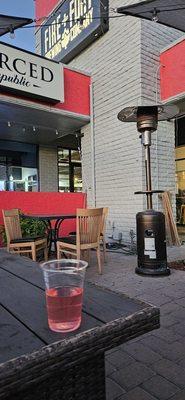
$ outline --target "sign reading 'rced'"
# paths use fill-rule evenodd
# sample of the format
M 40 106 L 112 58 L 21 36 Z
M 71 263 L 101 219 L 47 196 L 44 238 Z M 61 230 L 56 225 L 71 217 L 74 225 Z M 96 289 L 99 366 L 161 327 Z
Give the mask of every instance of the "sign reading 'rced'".
M 29 52 L 29 53 L 20 49 L 0 43 L 0 89 L 8 91 L 21 93 L 28 97 L 39 98 L 56 102 L 64 102 L 64 97 L 63 72 L 63 68 L 61 64 L 48 60 Z

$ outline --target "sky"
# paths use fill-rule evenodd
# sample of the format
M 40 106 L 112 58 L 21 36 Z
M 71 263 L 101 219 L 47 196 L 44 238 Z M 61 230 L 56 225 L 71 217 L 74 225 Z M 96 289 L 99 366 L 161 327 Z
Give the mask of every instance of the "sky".
M 33 19 L 34 17 L 34 0 L 0 0 L 0 14 L 2 14 L 12 16 L 31 18 Z M 11 39 L 9 34 L 0 37 L 0 41 L 5 42 L 13 46 L 19 47 L 26 50 L 32 51 L 34 52 L 35 39 L 34 34 L 34 28 L 28 28 L 24 27 L 26 28 L 20 28 L 16 30 L 15 31 L 15 38 Z

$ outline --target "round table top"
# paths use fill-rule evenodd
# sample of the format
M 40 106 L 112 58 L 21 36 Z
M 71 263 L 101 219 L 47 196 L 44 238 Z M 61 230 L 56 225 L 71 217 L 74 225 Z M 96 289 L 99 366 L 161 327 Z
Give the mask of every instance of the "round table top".
M 43 220 L 52 220 L 67 219 L 71 219 L 76 218 L 76 214 L 64 214 L 60 213 L 62 214 L 21 214 L 21 218 L 25 218 Z

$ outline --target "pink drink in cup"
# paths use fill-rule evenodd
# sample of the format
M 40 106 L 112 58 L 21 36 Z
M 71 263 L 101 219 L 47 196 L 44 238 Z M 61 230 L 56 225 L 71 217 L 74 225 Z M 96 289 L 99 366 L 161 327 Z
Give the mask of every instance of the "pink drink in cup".
M 42 267 L 44 274 L 46 289 L 46 299 L 48 318 L 48 323 L 51 330 L 59 332 L 69 332 L 75 330 L 80 326 L 82 311 L 83 288 L 85 272 L 87 265 L 85 261 L 69 259 L 71 260 L 63 259 L 65 260 L 54 260 L 43 264 Z
M 60 288 L 48 289 L 46 291 L 46 299 L 48 316 L 48 320 L 49 326 L 51 330 L 58 331 L 63 331 L 61 330 L 69 331 L 77 329 L 80 325 L 81 321 L 82 299 L 83 293 L 83 289 L 77 287 L 72 288 L 66 287 L 62 288 L 58 287 Z

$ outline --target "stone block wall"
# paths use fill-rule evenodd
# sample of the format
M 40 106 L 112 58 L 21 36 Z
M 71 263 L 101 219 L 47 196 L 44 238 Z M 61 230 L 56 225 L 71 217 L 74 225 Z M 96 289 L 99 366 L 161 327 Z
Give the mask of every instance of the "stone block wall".
M 159 56 L 160 52 L 167 46 L 182 36 L 180 32 L 162 25 L 147 21 L 142 20 L 141 25 L 141 90 L 142 104 L 160 103 L 160 71 Z M 172 203 L 175 217 L 175 146 L 174 121 L 169 122 L 161 122 L 159 123 L 157 132 L 152 134 L 151 160 L 152 164 L 152 175 L 153 187 L 154 189 L 167 190 L 171 192 L 172 196 Z M 161 201 L 156 194 L 154 197 L 154 208 L 161 210 Z M 144 186 L 145 178 L 143 173 L 143 184 Z
M 140 55 L 141 50 L 140 37 L 140 20 L 127 18 L 110 19 L 110 30 L 90 46 L 69 64 L 92 74 L 92 82 L 93 119 L 92 124 L 84 128 L 84 136 L 82 140 L 83 168 L 83 176 L 86 176 L 86 183 L 88 198 L 88 202 L 98 207 L 105 206 L 109 207 L 107 231 L 110 236 L 114 231 L 115 238 L 121 231 L 124 238 L 128 240 L 130 228 L 135 230 L 135 213 L 143 207 L 143 198 L 134 196 L 134 191 L 141 189 L 142 177 L 142 161 L 140 143 L 135 124 L 126 125 L 117 120 L 117 114 L 122 108 L 132 104 L 138 104 L 141 96 L 141 78 Z M 110 1 L 109 7 L 115 7 L 121 5 L 121 1 Z M 93 169 L 94 171 L 94 189 L 93 186 Z
M 135 232 L 135 214 L 146 206 L 145 196 L 134 196 L 135 191 L 145 189 L 144 156 L 135 123 L 125 124 L 118 121 L 117 115 L 120 110 L 127 106 L 156 103 L 159 99 L 159 55 L 161 50 L 180 36 L 179 32 L 149 21 L 144 21 L 136 18 L 123 16 L 118 18 L 110 18 L 110 30 L 97 40 L 70 62 L 70 66 L 78 68 L 92 74 L 92 122 L 82 129 L 84 136 L 82 140 L 82 148 L 83 182 L 84 188 L 87 192 L 89 206 L 108 206 L 110 210 L 108 218 L 107 231 L 109 235 L 113 233 L 116 238 L 121 231 L 124 240 L 130 240 L 129 232 L 132 228 Z M 153 134 L 152 140 L 153 144 L 151 151 L 153 184 L 153 188 L 170 190 L 173 195 L 173 205 L 175 211 L 175 182 L 174 127 L 173 122 L 161 122 L 159 126 L 158 132 Z M 112 9 L 123 5 L 123 0 L 109 0 L 110 15 L 114 15 Z M 160 201 L 155 196 L 154 206 L 160 209 Z M 39 52 L 39 32 L 37 38 L 37 48 Z M 128 5 L 138 1 L 127 0 Z
M 40 191 L 45 192 L 49 191 L 50 192 L 58 192 L 58 167 L 57 154 L 57 150 L 56 148 L 52 148 L 41 146 L 39 148 L 39 173 L 40 187 Z
M 114 234 L 116 238 L 121 231 L 125 240 L 129 240 L 130 229 L 135 229 L 135 214 L 146 206 L 145 196 L 134 196 L 134 191 L 145 189 L 144 153 L 138 135 L 135 124 L 122 124 L 117 119 L 117 113 L 125 106 L 159 103 L 159 54 L 164 47 L 178 38 L 181 34 L 174 30 L 151 22 L 129 17 L 120 18 L 110 19 L 110 30 L 102 37 L 72 61 L 70 65 L 86 70 L 92 74 L 93 84 L 93 111 L 94 129 L 85 127 L 84 137 L 82 141 L 84 174 L 87 178 L 86 183 L 88 198 L 91 203 L 94 194 L 94 205 L 99 206 L 108 206 L 110 210 L 108 221 L 108 234 L 113 233 L 112 226 L 114 226 Z M 175 212 L 175 159 L 174 126 L 173 122 L 163 122 L 159 124 L 158 132 L 154 133 L 152 137 L 153 145 L 151 149 L 152 171 L 152 178 L 153 188 L 172 191 L 173 206 Z M 117 0 L 111 0 L 108 8 L 121 6 L 123 1 Z M 162 208 L 159 197 L 154 195 L 154 206 L 158 209 Z M 94 190 L 92 190 L 92 182 L 93 170 L 95 175 L 94 184 Z M 94 156 L 92 156 L 92 143 L 94 147 Z M 91 155 L 89 150 L 91 144 Z

